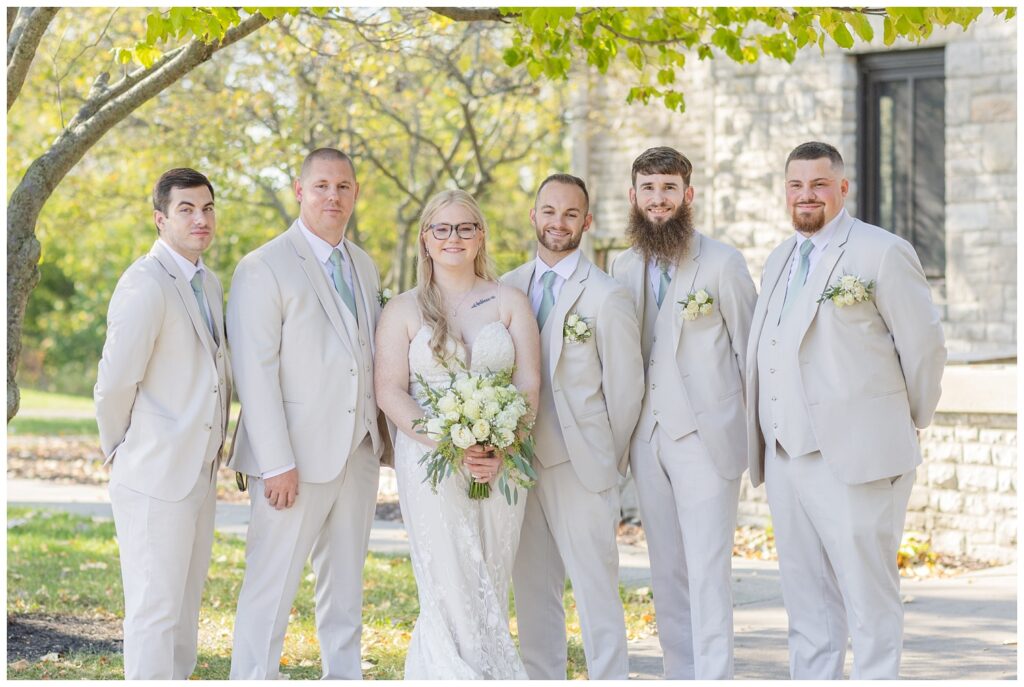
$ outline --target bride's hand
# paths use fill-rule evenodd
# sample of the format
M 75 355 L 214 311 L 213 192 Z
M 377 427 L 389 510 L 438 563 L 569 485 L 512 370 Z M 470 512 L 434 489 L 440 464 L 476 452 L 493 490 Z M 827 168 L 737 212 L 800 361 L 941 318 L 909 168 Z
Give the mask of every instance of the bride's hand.
M 464 453 L 464 463 L 476 482 L 481 483 L 491 482 L 501 467 L 501 458 L 495 451 L 493 447 L 485 447 L 477 444 L 466 449 Z

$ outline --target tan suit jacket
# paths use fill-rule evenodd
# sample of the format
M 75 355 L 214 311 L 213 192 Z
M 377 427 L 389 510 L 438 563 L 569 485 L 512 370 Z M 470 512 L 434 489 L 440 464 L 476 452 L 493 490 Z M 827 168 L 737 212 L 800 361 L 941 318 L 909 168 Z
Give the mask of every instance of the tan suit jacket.
M 101 447 L 108 462 L 114 461 L 111 479 L 145 495 L 176 502 L 186 497 L 195 484 L 204 462 L 219 456 L 226 435 L 231 389 L 231 372 L 225 349 L 213 340 L 191 287 L 166 248 L 156 242 L 149 253 L 132 264 L 120 278 L 109 305 L 107 333 L 94 392 Z M 220 343 L 225 341 L 223 321 L 223 291 L 215 274 L 207 269 L 204 281 L 205 295 Z
M 647 391 L 637 431 L 651 431 L 655 419 L 674 440 L 696 430 L 718 472 L 725 479 L 736 479 L 745 470 L 747 453 L 743 402 L 744 380 L 743 372 L 749 328 L 756 297 L 754 286 L 742 254 L 734 248 L 696 232 L 687 255 L 678 264 L 661 312 L 657 320 L 652 358 L 661 350 L 668 350 L 669 360 L 656 359 L 648 363 Z M 632 293 L 637 316 L 643 328 L 648 277 L 647 265 L 637 250 L 629 249 L 615 258 L 610 273 Z M 712 314 L 689 321 L 683 320 L 678 302 L 699 289 L 705 289 L 714 299 Z
M 386 431 L 378 432 L 380 415 L 374 402 L 372 370 L 373 332 L 381 310 L 378 299 L 380 278 L 370 256 L 350 242 L 346 242 L 358 288 L 356 296 L 359 319 L 369 324 L 369 336 L 360 335 L 355 320 L 334 293 L 297 222 L 285 232 L 244 257 L 235 270 L 227 311 L 227 327 L 242 410 L 230 461 L 231 468 L 253 476 L 295 464 L 301 481 L 317 483 L 329 482 L 342 472 L 357 432 L 370 431 L 375 452 L 381 456 L 390 445 Z M 365 357 L 359 347 L 367 348 Z
M 538 413 L 537 425 L 550 424 L 550 432 L 539 426 L 535 431 L 535 437 L 560 435 L 564 445 L 538 440 L 537 451 L 546 461 L 557 462 L 560 454 L 567 453 L 580 480 L 590 491 L 599 492 L 616 485 L 628 464 L 628 445 L 640 408 L 643 370 L 638 325 L 627 292 L 581 253 L 576 270 L 563 285 L 542 332 L 542 350 L 547 358 L 544 366 L 555 413 Z M 576 313 L 587 321 L 594 334 L 586 341 L 576 343 L 564 341 L 563 324 L 570 313 Z M 530 261 L 502 277 L 502 281 L 528 294 L 534 277 L 535 261 Z
M 796 326 L 800 342 L 795 368 L 800 370 L 801 409 L 809 419 L 822 456 L 837 478 L 851 485 L 906 473 L 922 461 L 914 427 L 925 428 L 930 422 L 939 399 L 946 354 L 942 329 L 919 259 L 910 243 L 885 230 L 848 216 L 838 229 L 803 288 L 814 297 L 797 302 L 786 316 L 786 326 Z M 787 288 L 789 262 L 797 240 L 793 235 L 774 250 L 766 262 L 747 349 L 747 423 L 751 482 L 755 487 L 763 481 L 766 440 L 759 422 L 757 349 L 773 290 Z M 847 273 L 875 283 L 872 300 L 840 308 L 830 301 L 817 304 L 818 297 Z

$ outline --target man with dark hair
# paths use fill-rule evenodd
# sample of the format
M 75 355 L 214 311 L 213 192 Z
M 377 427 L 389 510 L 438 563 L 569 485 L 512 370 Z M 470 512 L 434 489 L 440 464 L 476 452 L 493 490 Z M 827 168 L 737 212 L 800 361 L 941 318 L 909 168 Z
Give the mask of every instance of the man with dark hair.
M 901 654 L 903 616 L 896 559 L 916 466 L 922 462 L 915 429 L 929 425 L 940 396 L 940 382 L 946 356 L 942 329 L 920 261 L 910 243 L 885 230 L 852 218 L 843 207 L 848 188 L 841 156 L 832 145 L 812 141 L 798 146 L 789 156 L 785 166 L 787 207 L 796 231 L 768 256 L 747 347 L 747 418 L 750 478 L 754 487 L 765 481 L 778 552 L 783 596 L 789 620 L 790 675 L 795 679 L 842 679 L 847 639 L 853 637 L 853 679 L 897 679 Z
M 576 601 L 590 679 L 628 679 L 628 660 L 624 613 L 618 590 L 618 482 L 626 467 L 628 442 L 640 410 L 642 366 L 638 326 L 628 292 L 593 264 L 578 247 L 591 224 L 586 186 L 581 178 L 555 173 L 541 183 L 529 216 L 538 240 L 537 257 L 504 276 L 503 281 L 529 295 L 541 330 L 542 386 L 535 428 L 537 484 L 528 494 L 513 577 L 522 658 L 530 679 L 566 680 L 567 650 L 563 596 L 566 574 L 571 579 Z
M 191 169 L 179 168 L 164 173 L 153 189 L 154 216 L 158 237 L 150 252 L 129 267 L 118 282 L 110 302 L 106 337 L 94 393 L 101 447 L 111 468 L 110 496 L 119 547 L 125 600 L 124 637 L 124 669 L 126 679 L 188 679 L 196 665 L 200 601 L 211 555 L 216 499 L 216 474 L 228 424 L 231 385 L 222 315 L 223 291 L 217 278 L 202 262 L 201 256 L 211 243 L 215 229 L 213 189 L 207 177 Z
M 630 467 L 636 485 L 642 521 L 649 548 L 655 608 L 666 679 L 730 679 L 734 675 L 731 576 L 731 559 L 741 476 L 745 468 L 743 374 L 748 328 L 757 294 L 740 251 L 695 231 L 692 218 L 694 188 L 689 184 L 693 166 L 686 157 L 670 147 L 659 147 L 647 150 L 632 164 L 631 211 L 627 235 L 633 245 L 612 264 L 612 275 L 630 290 L 641 327 L 642 352 L 646 367 L 646 388 L 640 418 L 630 444 Z
M 316 578 L 316 618 L 324 678 L 362 679 L 360 654 L 362 573 L 375 506 L 380 463 L 390 446 L 390 436 L 375 403 L 372 370 L 375 326 L 380 313 L 378 272 L 370 257 L 344 236 L 360 190 L 350 158 L 336 149 L 322 148 L 309 153 L 293 186 L 301 213 L 288 230 L 244 257 L 234 273 L 227 315 L 242 411 L 232 452 L 232 467 L 249 476 L 251 515 L 247 538 L 246 570 L 238 602 L 231 667 L 231 679 L 273 679 L 279 677 L 279 663 L 291 607 L 310 553 Z

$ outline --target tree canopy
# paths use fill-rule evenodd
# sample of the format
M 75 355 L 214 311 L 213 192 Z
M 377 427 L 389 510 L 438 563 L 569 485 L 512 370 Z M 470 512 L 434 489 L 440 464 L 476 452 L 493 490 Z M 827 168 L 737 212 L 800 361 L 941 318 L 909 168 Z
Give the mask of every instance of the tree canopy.
M 218 189 L 223 233 L 209 259 L 225 280 L 242 253 L 279 231 L 295 210 L 288 185 L 296 162 L 313 145 L 340 145 L 352 152 L 375 192 L 362 198 L 351 229 L 374 254 L 389 282 L 400 289 L 411 285 L 416 242 L 410 240 L 421 206 L 433 191 L 455 186 L 494 199 L 495 253 L 508 266 L 522 256 L 529 239 L 522 231 L 530 187 L 544 174 L 566 165 L 567 78 L 577 69 L 631 74 L 626 100 L 686 110 L 679 77 L 688 59 L 727 59 L 746 64 L 762 58 L 792 61 L 800 49 L 849 48 L 857 41 L 923 40 L 937 27 L 971 25 L 982 8 L 454 8 L 382 9 L 176 7 L 160 9 L 8 8 L 8 131 L 8 421 L 18 410 L 17 374 L 24 332 L 32 355 L 88 378 L 103 336 L 103 313 L 116 277 L 153 239 L 145 200 L 150 183 L 171 161 L 208 171 Z M 1014 8 L 995 8 L 992 13 L 1010 20 Z M 39 279 L 42 255 L 42 287 L 28 300 Z

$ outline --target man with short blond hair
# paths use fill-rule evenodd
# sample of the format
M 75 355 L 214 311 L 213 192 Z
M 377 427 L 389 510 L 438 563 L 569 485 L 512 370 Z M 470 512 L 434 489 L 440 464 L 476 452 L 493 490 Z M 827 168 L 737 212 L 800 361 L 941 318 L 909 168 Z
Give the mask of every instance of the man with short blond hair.
M 374 332 L 379 313 L 379 275 L 370 257 L 344 236 L 360 190 L 351 158 L 334 148 L 321 148 L 309 154 L 293 187 L 301 214 L 288 230 L 246 256 L 234 271 L 227 320 L 242 409 L 231 466 L 249 476 L 251 516 L 247 537 L 246 570 L 238 602 L 231 667 L 231 679 L 276 679 L 290 611 L 306 560 L 311 556 L 316 580 L 316 621 L 324 678 L 362 679 L 360 654 L 362 573 L 375 506 L 380 461 L 391 444 L 375 403 L 372 370 Z

